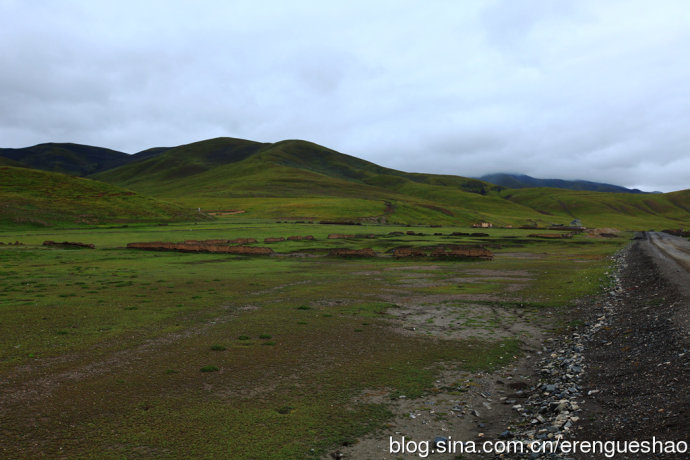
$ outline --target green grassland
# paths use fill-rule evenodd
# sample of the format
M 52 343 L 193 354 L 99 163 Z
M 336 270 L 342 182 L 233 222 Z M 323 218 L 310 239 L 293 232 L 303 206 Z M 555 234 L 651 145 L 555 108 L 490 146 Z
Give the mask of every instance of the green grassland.
M 288 459 L 320 458 L 337 447 L 384 426 L 392 419 L 388 402 L 402 396 L 416 398 L 432 392 L 440 371 L 489 372 L 512 362 L 532 335 L 561 330 L 569 325 L 576 300 L 600 291 L 611 254 L 626 244 L 632 229 L 687 227 L 690 222 L 690 190 L 653 196 L 544 189 L 511 190 L 464 177 L 408 173 L 385 168 L 305 141 L 284 141 L 273 144 L 221 138 L 172 148 L 151 149 L 129 158 L 89 146 L 47 144 L 31 151 L 35 163 L 50 160 L 80 174 L 99 171 L 89 179 L 20 167 L 12 160 L 0 158 L 0 424 L 0 456 L 11 458 L 265 458 Z M 254 246 L 271 246 L 272 256 L 166 252 L 125 249 L 128 242 L 255 238 Z M 494 252 L 494 260 L 395 259 L 390 255 L 395 248 L 427 248 L 442 244 L 482 246 Z M 583 233 L 567 239 L 539 239 L 531 231 L 500 226 L 567 224 L 576 217 L 589 227 L 612 227 L 625 231 L 614 238 L 595 238 Z M 374 249 L 378 257 L 346 259 L 328 255 L 335 248 Z M 96 249 L 41 246 L 45 240 L 93 243 Z M 382 401 L 360 402 L 359 395 L 371 390 L 388 396 Z M 263 242 L 264 238 L 314 236 L 314 240 Z M 472 230 L 470 223 L 490 220 L 497 228 Z M 320 224 L 320 220 L 356 222 L 360 225 Z M 344 239 L 328 239 L 331 233 L 354 235 Z M 415 329 L 402 327 L 419 316 Z M 214 211 L 242 211 L 216 217 Z
M 557 189 L 532 189 L 510 190 L 477 180 L 457 176 L 408 173 L 387 168 L 307 142 L 291 140 L 268 144 L 229 138 L 218 138 L 173 148 L 159 155 L 96 174 L 93 178 L 196 209 L 217 210 L 245 210 L 247 217 L 276 219 L 311 220 L 339 218 L 405 224 L 467 225 L 481 221 L 490 221 L 497 225 L 534 225 L 567 224 L 576 217 L 591 227 L 648 228 L 652 226 L 685 227 L 690 221 L 690 193 L 640 195 L 569 191 Z
M 354 403 L 366 389 L 415 398 L 432 390 L 440 369 L 487 371 L 506 364 L 519 354 L 523 336 L 499 334 L 500 319 L 480 315 L 477 305 L 484 305 L 547 329 L 566 327 L 573 299 L 598 292 L 609 263 L 607 256 L 628 242 L 626 237 L 599 239 L 578 235 L 571 239 L 539 240 L 520 229 L 488 229 L 489 236 L 449 236 L 454 231 L 472 231 L 464 227 L 413 228 L 417 235 L 392 236 L 387 233 L 411 229 L 389 225 L 348 226 L 286 223 L 248 219 L 239 215 L 208 222 L 120 227 L 58 228 L 0 230 L 0 243 L 22 241 L 23 246 L 0 246 L 0 371 L 2 452 L 5 457 L 208 458 L 316 458 L 387 423 L 391 415 L 386 402 Z M 282 255 L 259 257 L 125 250 L 127 242 L 253 237 L 257 238 L 313 234 L 315 241 L 283 241 L 270 246 Z M 468 333 L 465 339 L 450 339 L 426 334 L 402 335 L 391 326 L 394 310 L 412 304 L 421 311 L 443 308 L 453 311 Z M 384 254 L 397 246 L 424 246 L 442 244 L 484 244 L 497 254 L 493 261 L 394 260 Z M 343 259 L 326 256 L 328 248 L 373 248 L 383 257 L 364 259 Z M 39 245 L 45 239 L 94 243 L 97 249 L 64 249 Z M 329 241 L 328 233 L 372 233 L 378 237 Z
M 193 212 L 178 205 L 143 196 L 131 191 L 105 183 L 92 180 L 32 169 L 7 166 L 0 166 L 0 227 L 13 228 L 17 226 L 90 225 L 101 223 L 126 222 L 190 220 L 198 217 Z

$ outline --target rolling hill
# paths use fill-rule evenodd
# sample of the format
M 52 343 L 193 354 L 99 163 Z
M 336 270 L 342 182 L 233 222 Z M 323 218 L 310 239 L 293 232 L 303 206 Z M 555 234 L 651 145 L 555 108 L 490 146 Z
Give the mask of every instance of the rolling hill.
M 590 191 L 620 193 L 647 193 L 636 189 L 629 189 L 625 187 L 610 184 L 579 180 L 572 181 L 559 179 L 539 179 L 527 175 L 517 174 L 498 173 L 481 176 L 480 180 L 488 182 L 508 188 L 518 189 L 523 188 L 529 188 L 544 187 L 583 191 Z
M 15 164 L 41 170 L 57 172 L 79 176 L 85 176 L 117 167 L 131 162 L 154 157 L 168 150 L 168 147 L 158 147 L 145 150 L 132 155 L 122 152 L 105 148 L 73 143 L 43 143 L 31 147 L 19 148 L 0 148 L 0 165 L 12 165 L 9 161 L 20 162 Z
M 409 173 L 394 170 L 305 141 L 288 140 L 270 144 L 231 138 L 218 138 L 172 148 L 153 158 L 138 161 L 92 176 L 96 178 L 157 194 L 184 189 L 188 186 L 196 193 L 209 188 L 215 190 L 219 175 L 238 180 L 253 174 L 258 170 L 277 169 L 289 175 L 285 178 L 273 177 L 268 182 L 259 181 L 257 189 L 229 181 L 222 185 L 229 191 L 240 196 L 245 194 L 303 193 L 295 188 L 299 185 L 290 176 L 289 171 L 296 171 L 309 175 L 318 182 L 317 176 L 365 185 L 383 186 L 387 187 L 402 180 L 426 184 L 456 187 L 465 191 L 485 194 L 489 191 L 502 189 L 479 180 L 460 177 Z M 278 191 L 281 182 L 290 186 Z M 328 184 L 320 184 L 328 188 L 338 188 Z M 303 190 L 310 190 L 306 184 Z
M 217 211 L 242 211 L 243 217 L 300 220 L 346 220 L 377 223 L 466 225 L 486 221 L 499 225 L 537 225 L 566 224 L 576 217 L 588 226 L 636 228 L 689 226 L 690 191 L 667 194 L 611 193 L 545 188 L 510 188 L 475 179 L 449 175 L 410 173 L 387 168 L 307 141 L 287 140 L 275 143 L 264 143 L 232 138 L 217 138 L 174 147 L 156 147 L 131 155 L 103 148 L 73 144 L 43 144 L 25 149 L 0 149 L 0 165 L 3 174 L 1 219 L 5 222 L 59 223 L 194 219 L 198 207 L 212 215 Z M 38 166 L 48 169 L 61 169 L 73 174 L 90 174 L 88 180 L 26 168 Z
M 256 216 L 315 219 L 333 218 L 406 223 L 470 223 L 494 217 L 503 222 L 519 219 L 526 214 L 533 218 L 540 218 L 539 214 L 522 206 L 507 203 L 496 194 L 502 188 L 477 180 L 463 177 L 407 173 L 383 167 L 306 141 L 290 140 L 269 144 L 229 138 L 218 138 L 173 148 L 154 158 L 136 162 L 97 174 L 91 177 L 151 195 L 206 209 L 243 209 Z
M 28 167 L 22 163 L 18 161 L 12 160 L 11 159 L 0 156 L 0 166 L 4 166 L 23 167 Z
M 112 168 L 126 163 L 131 158 L 128 154 L 104 148 L 70 143 L 45 143 L 30 147 L 14 149 L 10 148 L 0 148 L 0 156 L 13 160 L 18 161 L 31 168 L 82 176 Z
M 580 192 L 548 188 L 511 190 L 482 181 L 458 176 L 410 173 L 394 170 L 305 141 L 289 140 L 273 143 L 263 143 L 231 138 L 217 138 L 168 149 L 154 157 L 132 162 L 91 176 L 96 179 L 196 208 L 219 210 L 244 210 L 248 216 L 294 219 L 351 219 L 381 222 L 436 224 L 470 224 L 484 220 L 503 225 L 569 223 L 575 216 L 590 226 L 648 227 L 651 221 L 656 225 L 677 226 L 690 220 L 687 210 L 690 206 L 687 195 Z
M 501 196 L 514 203 L 532 208 L 553 219 L 569 219 L 578 218 L 587 226 L 619 226 L 624 228 L 647 229 L 657 226 L 668 226 L 674 228 L 686 226 L 690 223 L 690 190 L 686 190 L 662 194 L 632 194 L 591 192 L 544 188 L 526 188 L 522 189 L 508 189 L 501 192 Z
M 25 225 L 36 225 L 41 226 L 87 224 L 189 220 L 196 218 L 195 213 L 176 205 L 140 195 L 134 192 L 101 182 L 83 178 L 78 178 L 63 174 L 8 166 L 0 166 L 0 225 L 8 226 Z

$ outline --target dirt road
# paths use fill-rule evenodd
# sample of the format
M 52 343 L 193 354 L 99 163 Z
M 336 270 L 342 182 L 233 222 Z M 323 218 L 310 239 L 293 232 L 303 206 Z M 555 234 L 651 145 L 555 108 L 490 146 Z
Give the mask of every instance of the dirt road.
M 685 239 L 660 232 L 646 232 L 650 248 L 657 259 L 657 263 L 666 264 L 675 263 L 685 270 L 685 272 L 690 272 L 690 241 Z M 690 290 L 690 285 L 684 285 Z
M 621 267 L 619 292 L 608 303 L 606 314 L 607 325 L 591 338 L 586 348 L 585 356 L 588 366 L 583 386 L 593 393 L 585 401 L 581 424 L 574 438 L 584 440 L 645 441 L 653 438 L 665 441 L 690 441 L 690 350 L 690 335 L 690 243 L 685 239 L 661 233 L 649 232 L 638 235 L 626 253 Z M 619 454 L 614 458 L 688 458 L 683 455 L 668 453 L 664 454 Z M 587 454 L 576 458 L 592 458 Z

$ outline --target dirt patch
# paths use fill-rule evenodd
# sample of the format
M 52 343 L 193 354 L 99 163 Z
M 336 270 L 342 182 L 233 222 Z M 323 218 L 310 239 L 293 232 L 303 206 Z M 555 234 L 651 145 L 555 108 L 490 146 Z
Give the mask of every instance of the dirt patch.
M 407 335 L 415 335 L 419 334 L 448 339 L 459 339 L 478 338 L 495 340 L 510 337 L 532 337 L 539 334 L 539 329 L 533 325 L 532 318 L 519 310 L 511 310 L 501 307 L 489 305 L 469 303 L 458 303 L 453 305 L 444 304 L 424 305 L 407 304 L 386 310 L 388 314 L 394 318 L 390 322 L 395 331 Z
M 614 237 L 614 238 L 618 236 L 619 230 L 612 228 L 596 228 L 594 229 L 590 229 L 586 231 L 586 235 L 590 237 L 610 238 Z
M 204 212 L 208 215 L 215 216 L 219 216 L 232 215 L 241 214 L 247 212 L 244 210 L 210 210 Z
M 480 277 L 487 279 L 510 279 L 521 278 L 527 281 L 533 278 L 531 273 L 525 270 L 502 270 L 480 269 L 465 269 L 462 274 Z
M 394 267 L 388 267 L 383 270 L 386 271 L 416 271 L 420 270 L 427 271 L 436 271 L 441 269 L 441 266 L 437 265 L 404 265 L 406 266 Z
M 438 436 L 454 441 L 476 441 L 480 443 L 489 439 L 498 440 L 513 416 L 512 402 L 521 398 L 522 389 L 532 386 L 532 356 L 529 355 L 493 373 L 471 373 L 446 366 L 429 393 L 419 398 L 411 399 L 402 395 L 391 401 L 390 393 L 384 389 L 365 391 L 355 399 L 354 403 L 386 403 L 394 416 L 385 429 L 359 440 L 354 445 L 341 447 L 338 451 L 346 459 L 403 459 L 421 458 L 417 455 L 390 454 L 390 440 L 399 441 L 404 435 L 407 440 L 426 441 L 431 447 Z M 481 457 L 438 453 L 428 457 L 441 460 L 464 458 L 485 458 Z M 337 452 L 333 452 L 323 460 L 337 458 Z
M 502 253 L 496 253 L 493 257 L 500 259 L 519 259 L 528 260 L 537 259 L 541 259 L 546 257 L 545 253 L 518 252 L 500 252 Z
M 521 299 L 514 297 L 501 296 L 490 294 L 433 294 L 405 296 L 397 289 L 392 289 L 386 290 L 382 289 L 382 294 L 381 298 L 385 301 L 393 303 L 415 303 L 423 305 L 430 305 L 439 303 L 468 302 L 474 301 L 479 302 L 516 302 Z

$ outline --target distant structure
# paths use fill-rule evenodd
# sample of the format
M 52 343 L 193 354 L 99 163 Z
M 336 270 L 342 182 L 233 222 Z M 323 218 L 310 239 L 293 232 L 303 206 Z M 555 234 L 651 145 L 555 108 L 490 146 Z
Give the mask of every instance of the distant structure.
M 582 223 L 579 218 L 578 220 L 577 218 L 570 223 L 570 227 L 583 227 Z
M 483 222 L 479 223 L 476 223 L 471 226 L 474 228 L 492 228 L 493 226 L 493 224 L 489 222 Z

